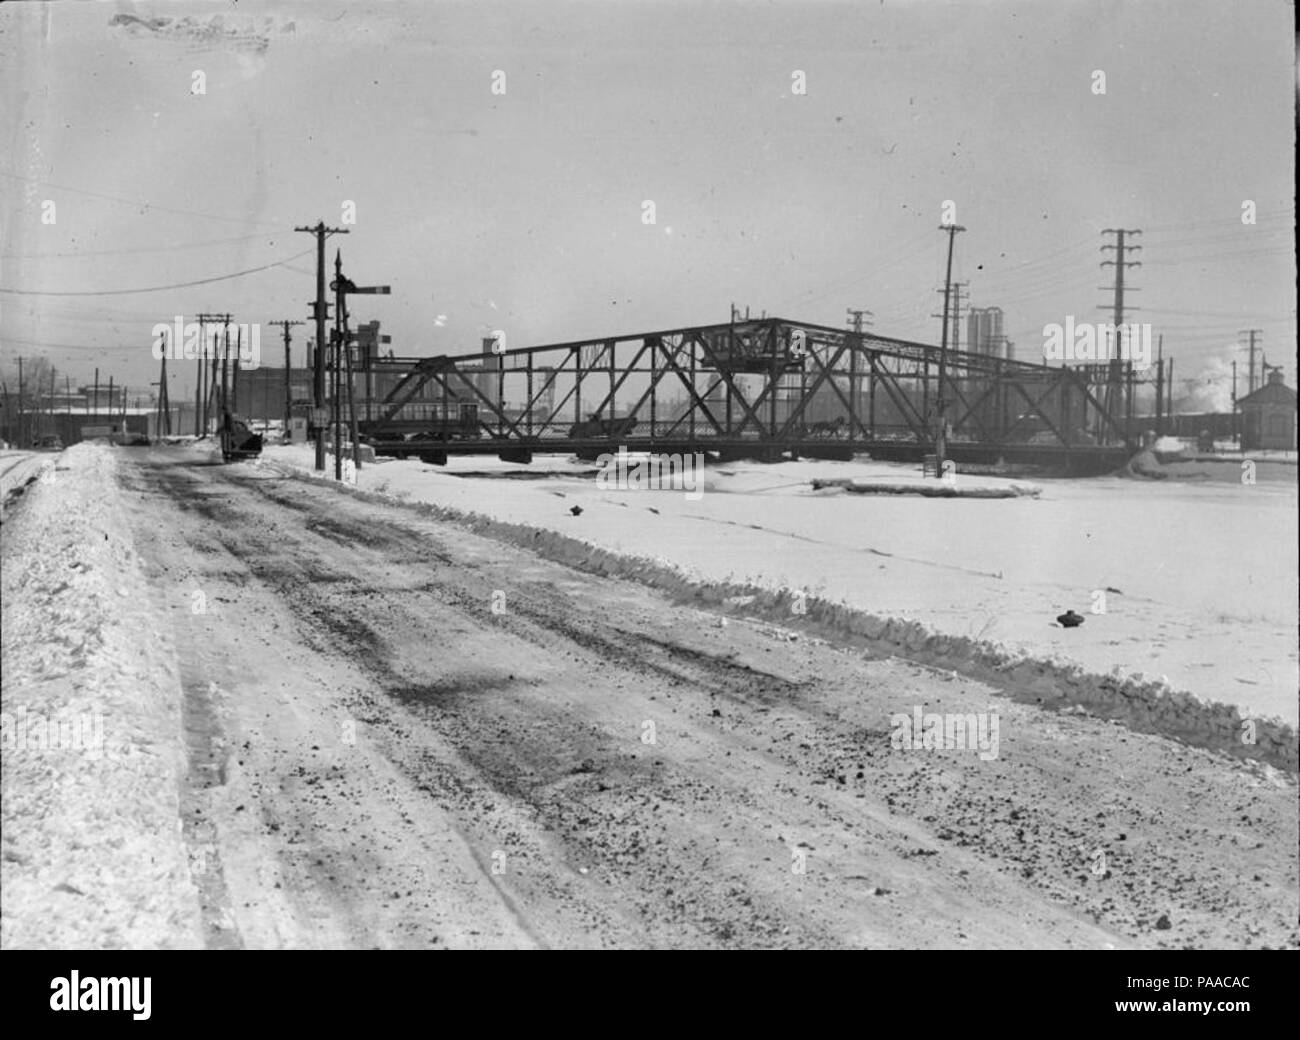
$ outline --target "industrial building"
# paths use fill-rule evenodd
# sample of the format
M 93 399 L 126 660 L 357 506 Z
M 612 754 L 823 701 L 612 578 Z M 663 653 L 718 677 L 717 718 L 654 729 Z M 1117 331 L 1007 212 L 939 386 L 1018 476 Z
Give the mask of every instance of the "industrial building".
M 1240 414 L 1241 443 L 1243 451 L 1260 450 L 1294 450 L 1297 446 L 1297 391 L 1284 384 L 1281 369 L 1272 369 L 1264 386 L 1237 400 L 1237 407 Z

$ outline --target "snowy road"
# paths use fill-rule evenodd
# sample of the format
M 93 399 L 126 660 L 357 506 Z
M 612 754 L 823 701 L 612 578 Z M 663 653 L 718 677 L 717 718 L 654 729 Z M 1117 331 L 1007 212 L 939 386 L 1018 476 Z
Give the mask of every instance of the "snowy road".
M 248 465 L 204 465 L 180 448 L 116 453 L 133 539 L 184 688 L 183 724 L 189 761 L 179 808 L 208 947 L 739 946 L 838 947 L 1073 947 L 1295 945 L 1295 786 L 1268 773 L 1111 724 L 1013 703 L 986 686 L 895 659 L 874 659 L 763 624 L 722 620 L 631 583 L 590 577 L 404 508 L 371 504 L 327 485 L 288 479 Z M 924 710 L 999 713 L 1000 753 L 891 749 L 889 716 Z
M 41 478 L 50 479 L 54 473 L 58 455 L 46 452 L 28 452 L 4 451 L 0 454 L 0 519 L 11 505 L 25 493 L 30 482 Z

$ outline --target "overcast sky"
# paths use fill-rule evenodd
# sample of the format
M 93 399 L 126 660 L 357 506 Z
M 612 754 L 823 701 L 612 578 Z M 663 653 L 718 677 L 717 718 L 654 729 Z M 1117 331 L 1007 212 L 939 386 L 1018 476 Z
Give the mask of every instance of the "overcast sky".
M 1241 327 L 1263 328 L 1266 353 L 1295 383 L 1294 123 L 1293 7 L 1278 0 L 1037 0 L 1031 3 L 668 3 L 73 3 L 0 5 L 0 290 L 0 341 L 8 372 L 15 355 L 46 356 L 77 381 L 99 369 L 138 387 L 157 378 L 149 331 L 156 322 L 227 309 L 246 322 L 305 318 L 314 287 L 312 240 L 293 225 L 342 221 L 347 200 L 357 208 L 350 235 L 333 237 L 355 282 L 392 284 L 392 297 L 357 300 L 354 319 L 380 318 L 397 354 L 468 353 L 494 327 L 516 346 L 725 321 L 731 304 L 840 327 L 848 306 L 873 310 L 877 332 L 937 343 L 946 236 L 938 230 L 945 199 L 954 201 L 959 224 L 955 268 L 975 306 L 1001 306 L 1019 358 L 1040 359 L 1044 323 L 1099 319 L 1111 273 L 1098 268 L 1103 227 L 1144 228 L 1132 319 L 1151 322 L 1184 378 L 1228 362 Z M 193 287 L 114 295 L 16 295 L 141 289 L 212 278 L 279 263 L 254 274 Z M 1255 202 L 1257 224 L 1241 223 L 1244 201 Z M 41 223 L 45 201 L 55 202 L 56 223 Z M 1094 93 L 1094 70 L 1105 72 L 1105 94 Z M 193 377 L 175 374 L 174 394 Z

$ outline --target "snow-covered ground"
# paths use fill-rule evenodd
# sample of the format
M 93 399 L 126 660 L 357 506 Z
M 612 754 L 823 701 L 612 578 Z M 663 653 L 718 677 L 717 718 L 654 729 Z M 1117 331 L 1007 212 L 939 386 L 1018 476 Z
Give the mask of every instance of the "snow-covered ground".
M 656 928 L 682 884 L 751 922 L 732 873 L 710 861 L 714 844 L 742 833 L 750 883 L 793 921 L 826 920 L 822 942 L 838 941 L 846 918 L 856 946 L 868 925 L 904 945 L 930 941 L 909 923 L 937 891 L 978 942 L 1003 944 L 1018 921 L 1034 922 L 1028 945 L 1061 942 L 1060 921 L 1081 922 L 1079 830 L 1067 823 L 1103 804 L 1096 833 L 1117 833 L 1140 877 L 1175 857 L 1207 888 L 1188 889 L 1174 876 L 1160 890 L 1090 898 L 1112 933 L 1082 936 L 1090 943 L 1147 941 L 1154 906 L 1174 917 L 1176 943 L 1241 941 L 1240 914 L 1222 913 L 1241 876 L 1254 877 L 1273 916 L 1244 940 L 1294 943 L 1294 782 L 1268 764 L 1295 771 L 1295 736 L 1262 742 L 1254 766 L 1038 708 L 1025 672 L 1093 707 L 1090 691 L 1031 661 L 984 683 L 951 675 L 936 644 L 886 638 L 845 653 L 815 637 L 835 598 L 882 617 L 906 616 L 1004 647 L 1017 641 L 997 626 L 1023 622 L 1023 653 L 1081 660 L 1093 630 L 1213 606 L 1210 597 L 1176 604 L 1178 581 L 1195 590 L 1195 568 L 1164 569 L 1188 544 L 1150 536 L 1152 522 L 1216 545 L 1215 523 L 1294 524 L 1295 486 L 1261 480 L 1264 495 L 1230 515 L 1246 485 L 1104 481 L 1040 485 L 1041 498 L 931 499 L 811 491 L 811 478 L 918 483 L 909 467 L 823 463 L 714 466 L 702 494 L 601 491 L 588 464 L 552 457 L 529 469 L 484 459 L 456 459 L 448 471 L 409 461 L 364 466 L 361 497 L 278 477 L 311 468 L 310 450 L 271 448 L 261 461 L 206 467 L 213 445 L 140 450 L 86 444 L 69 449 L 3 524 L 3 772 L 0 946 L 74 948 L 504 945 L 587 943 L 609 885 L 551 888 L 578 861 L 638 890 Z M 986 761 L 873 759 L 870 736 L 897 703 L 990 708 L 1005 715 L 1006 756 Z M 811 799 L 818 807 L 812 846 L 836 859 L 844 886 L 792 902 L 765 889 L 773 837 L 806 827 Z M 1292 585 L 1294 569 L 1237 555 L 1239 571 L 1207 557 L 1198 574 L 1224 583 L 1224 627 L 1269 649 L 1269 625 L 1240 611 L 1241 589 Z M 746 583 L 810 592 L 808 627 L 788 621 L 789 594 L 749 596 L 781 623 L 768 625 L 713 597 Z M 663 714 L 674 739 L 654 762 L 656 792 L 627 746 L 627 722 Z M 680 796 L 684 828 L 669 851 L 622 853 L 624 836 L 680 815 L 662 800 Z M 685 602 L 564 570 L 551 560 L 567 556 L 580 568 L 657 582 L 680 571 Z M 554 865 L 512 872 L 508 899 L 483 857 L 510 833 L 511 865 L 554 854 Z M 896 855 L 898 845 L 929 833 L 935 791 L 950 792 L 933 859 Z M 386 507 L 386 494 L 459 511 L 452 524 Z M 1119 563 L 1130 568 L 1100 615 L 1078 598 L 1091 584 L 1116 581 Z M 385 638 L 330 649 L 323 616 L 340 632 L 383 630 Z M 906 905 L 886 907 L 856 884 L 868 871 Z M 531 741 L 530 787 L 501 788 Z M 1156 696 L 1158 722 L 1175 722 L 1187 698 Z M 1088 616 L 1070 633 L 1049 621 L 1067 603 Z M 991 819 L 991 805 L 1032 832 L 1029 842 Z M 893 822 L 897 837 L 860 829 L 859 818 Z M 1146 509 L 1136 550 L 1119 536 Z M 1205 807 L 1200 832 L 1187 828 L 1185 805 Z M 997 489 L 1011 482 L 958 475 L 958 483 Z M 1245 676 L 1239 647 L 1219 667 Z M 788 800 L 774 825 L 767 791 Z M 1115 638 L 1111 660 L 1140 651 Z M 346 727 L 363 706 L 364 739 Z M 209 608 L 194 612 L 194 590 L 206 588 Z M 1187 651 L 1166 634 L 1161 653 Z M 762 814 L 744 799 L 762 791 Z M 426 652 L 445 637 L 448 655 Z
M 708 468 L 704 495 L 692 501 L 681 491 L 619 491 L 598 489 L 593 465 L 562 456 L 538 456 L 530 466 L 503 463 L 492 457 L 453 457 L 446 468 L 408 460 L 381 460 L 355 475 L 359 489 L 556 531 L 614 552 L 666 561 L 699 580 L 795 589 L 881 616 L 912 620 L 939 634 L 976 639 L 1027 657 L 1077 665 L 1090 673 L 1146 676 L 1207 700 L 1239 706 L 1244 714 L 1297 722 L 1297 492 L 1293 467 L 1260 465 L 1255 483 L 1244 483 L 1231 467 L 1174 468 L 1167 482 L 1111 478 L 1039 482 L 1040 496 L 986 500 L 852 495 L 836 489 L 812 490 L 813 478 L 921 483 L 917 467 L 868 461 L 722 464 Z M 261 463 L 311 470 L 311 448 L 271 446 Z M 1086 617 L 1083 626 L 1063 630 L 1053 619 L 1070 608 Z M 1010 481 L 957 474 L 960 485 L 1006 487 Z
M 1181 455 L 1187 458 L 1195 458 L 1203 460 L 1220 459 L 1224 461 L 1239 461 L 1247 458 L 1259 461 L 1288 462 L 1294 465 L 1297 461 L 1296 450 L 1272 449 L 1256 449 L 1244 451 L 1239 443 L 1230 439 L 1219 439 L 1214 442 L 1213 453 L 1202 452 L 1198 446 L 1198 438 L 1163 436 L 1151 448 L 1163 456 Z
M 4 526 L 3 617 L 0 651 L 3 657 L 3 856 L 0 871 L 5 908 L 4 948 L 141 948 L 202 945 L 193 886 L 179 824 L 178 797 L 186 760 L 180 722 L 180 687 L 121 506 L 115 450 L 105 445 L 81 444 L 70 448 Z M 56 458 L 44 454 L 25 464 L 39 472 Z M 15 916 L 11 907 L 41 910 Z

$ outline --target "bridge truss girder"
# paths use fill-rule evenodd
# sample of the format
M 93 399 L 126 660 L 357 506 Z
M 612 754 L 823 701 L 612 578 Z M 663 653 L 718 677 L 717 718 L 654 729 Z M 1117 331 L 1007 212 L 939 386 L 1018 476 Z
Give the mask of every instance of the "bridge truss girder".
M 573 422 L 631 417 L 636 427 L 610 440 L 687 442 L 707 451 L 710 444 L 755 442 L 771 449 L 794 449 L 834 427 L 836 439 L 851 446 L 887 439 L 929 444 L 937 429 L 936 397 L 952 402 L 945 412 L 957 440 L 992 446 L 1010 444 L 1023 429 L 1040 424 L 1068 448 L 1083 443 L 1076 432 L 1091 418 L 1105 441 L 1128 446 L 1125 417 L 1107 410 L 1083 373 L 1070 369 L 956 350 L 946 351 L 944 387 L 937 386 L 941 348 L 933 345 L 772 317 L 474 354 L 374 359 L 373 372 L 393 372 L 401 376 L 376 407 L 377 418 L 366 424 L 377 438 L 412 402 L 427 401 L 430 387 L 447 407 L 468 402 L 477 406 L 479 436 L 506 445 L 540 448 L 569 439 Z M 805 415 L 837 409 L 841 421 L 805 421 Z M 880 422 L 880 410 L 893 412 L 892 421 Z

